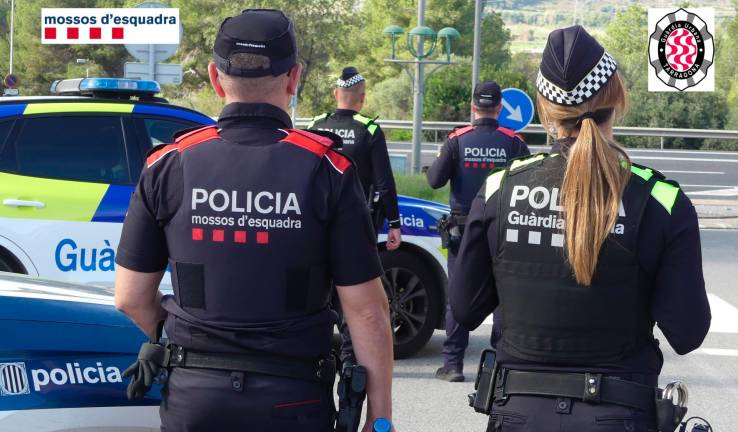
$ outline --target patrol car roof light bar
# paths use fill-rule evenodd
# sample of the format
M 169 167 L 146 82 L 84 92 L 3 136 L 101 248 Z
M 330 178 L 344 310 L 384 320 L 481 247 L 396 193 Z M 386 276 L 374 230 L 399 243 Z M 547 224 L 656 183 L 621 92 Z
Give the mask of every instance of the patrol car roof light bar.
M 68 95 L 86 95 L 113 98 L 122 98 L 127 99 L 132 96 L 136 96 L 140 99 L 154 99 L 154 95 L 160 92 L 160 85 L 155 81 L 125 79 L 113 78 L 77 78 L 79 79 L 58 80 L 53 82 L 50 89 L 51 94 Z

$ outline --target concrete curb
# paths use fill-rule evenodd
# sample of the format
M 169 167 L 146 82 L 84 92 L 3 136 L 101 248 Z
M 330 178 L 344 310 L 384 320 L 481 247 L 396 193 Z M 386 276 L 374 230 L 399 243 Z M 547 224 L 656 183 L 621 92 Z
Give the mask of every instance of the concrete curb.
M 732 200 L 698 200 L 692 200 L 699 218 L 700 228 L 709 229 L 738 229 L 738 201 Z

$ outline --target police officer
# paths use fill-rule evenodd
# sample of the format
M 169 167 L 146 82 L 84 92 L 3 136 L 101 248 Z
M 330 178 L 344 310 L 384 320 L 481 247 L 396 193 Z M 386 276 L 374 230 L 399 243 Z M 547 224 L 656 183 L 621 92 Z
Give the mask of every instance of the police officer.
M 500 113 L 502 96 L 500 87 L 495 81 L 479 82 L 474 88 L 472 110 L 476 118 L 472 125 L 458 128 L 450 133 L 437 158 L 426 173 L 429 184 L 435 189 L 441 188 L 450 180 L 451 185 L 450 204 L 452 215 L 445 229 L 448 230 L 448 271 L 451 278 L 459 244 L 459 238 L 464 229 L 464 222 L 474 197 L 491 169 L 506 167 L 509 160 L 530 154 L 526 145 L 512 130 L 499 126 L 497 119 Z M 464 354 L 469 342 L 469 332 L 457 324 L 447 305 L 446 318 L 446 337 L 443 346 L 444 365 L 436 371 L 436 378 L 452 382 L 464 382 L 463 367 Z
M 331 427 L 334 411 L 332 389 L 336 366 L 329 354 L 335 315 L 328 307 L 332 280 L 336 285 L 353 338 L 357 358 L 369 370 L 368 395 L 369 402 L 368 423 L 378 417 L 391 418 L 392 343 L 386 297 L 378 277 L 382 272 L 370 219 L 356 170 L 350 160 L 330 148 L 336 143 L 326 137 L 292 129 L 286 108 L 298 85 L 302 67 L 297 62 L 296 41 L 291 21 L 278 10 L 248 10 L 224 21 L 217 34 L 209 75 L 214 90 L 227 101 L 216 126 L 203 128 L 178 136 L 175 143 L 154 149 L 148 157 L 125 220 L 117 257 L 116 305 L 154 340 L 158 321 L 166 318 L 165 330 L 170 342 L 169 374 L 160 411 L 163 431 L 247 430 L 252 431 L 328 431 Z M 168 264 L 175 295 L 163 295 L 157 288 Z M 139 357 L 149 360 L 144 349 Z
M 539 114 L 545 127 L 558 138 L 550 155 L 541 154 L 513 162 L 507 169 L 490 175 L 472 205 L 451 284 L 451 306 L 455 317 L 467 330 L 477 328 L 498 305 L 502 311 L 502 338 L 497 351 L 497 370 L 488 431 L 514 429 L 542 431 L 624 430 L 629 431 L 675 430 L 674 424 L 656 415 L 655 406 L 673 408 L 670 402 L 654 400 L 663 358 L 652 329 L 656 322 L 677 354 L 685 354 L 699 347 L 708 331 L 711 317 L 702 274 L 699 227 L 694 207 L 676 183 L 667 180 L 655 170 L 632 163 L 613 137 L 613 125 L 625 112 L 627 95 L 615 61 L 580 25 L 551 32 L 545 48 L 537 81 Z
M 389 159 L 384 133 L 374 119 L 360 114 L 365 98 L 366 81 L 355 67 L 345 67 L 336 82 L 334 93 L 337 105 L 336 112 L 322 114 L 315 117 L 307 128 L 328 131 L 341 136 L 343 143 L 342 151 L 351 157 L 356 164 L 363 189 L 372 208 L 374 225 L 377 231 L 383 227 L 386 217 L 389 227 L 386 246 L 388 250 L 396 250 L 401 244 L 400 221 L 395 183 Z

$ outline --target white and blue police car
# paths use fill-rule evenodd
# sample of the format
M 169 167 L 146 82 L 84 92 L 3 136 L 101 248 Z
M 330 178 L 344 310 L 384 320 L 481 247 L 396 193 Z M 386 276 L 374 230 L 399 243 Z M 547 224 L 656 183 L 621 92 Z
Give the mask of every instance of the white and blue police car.
M 213 119 L 199 112 L 169 104 L 157 96 L 159 85 L 153 81 L 100 78 L 86 78 L 54 82 L 51 97 L 0 97 L 0 271 L 24 274 L 62 281 L 111 286 L 114 279 L 114 256 L 127 207 L 148 151 L 155 145 L 171 141 L 174 132 L 195 126 L 214 124 Z M 391 302 L 391 312 L 395 338 L 395 353 L 398 358 L 411 356 L 425 345 L 435 329 L 442 327 L 446 298 L 446 263 L 436 226 L 439 219 L 450 211 L 448 207 L 428 201 L 401 196 L 399 202 L 404 242 L 399 250 L 390 253 L 384 250 L 384 233 L 380 237 L 381 258 L 385 269 L 383 281 Z

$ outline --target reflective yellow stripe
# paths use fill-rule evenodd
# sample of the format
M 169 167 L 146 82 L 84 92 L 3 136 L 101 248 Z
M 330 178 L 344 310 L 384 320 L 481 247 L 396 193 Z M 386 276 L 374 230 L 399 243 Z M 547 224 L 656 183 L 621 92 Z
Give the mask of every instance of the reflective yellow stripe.
M 447 259 L 448 259 L 448 250 L 443 248 L 444 247 L 438 247 L 439 252 Z
M 671 214 L 678 194 L 679 188 L 673 185 L 666 182 L 658 181 L 654 186 L 650 194 L 666 209 L 669 214 Z
M 67 102 L 63 103 L 29 103 L 22 114 L 26 115 L 50 113 L 96 112 L 111 113 L 132 113 L 134 106 L 133 104 L 115 103 L 97 103 L 75 102 Z
M 648 181 L 653 175 L 653 171 L 647 168 L 642 168 L 632 165 L 631 166 L 631 172 L 636 175 L 642 178 L 643 180 Z
M 327 117 L 328 115 L 327 113 L 323 113 L 323 114 L 317 116 L 313 118 L 306 128 L 309 129 L 313 128 L 316 122 L 323 119 Z
M 505 170 L 499 171 L 492 174 L 487 178 L 485 188 L 485 200 L 489 200 L 491 196 L 499 190 L 501 185 L 502 180 L 504 177 Z
M 43 202 L 45 206 L 41 208 L 0 206 L 0 217 L 90 222 L 110 185 L 102 184 L 48 179 L 0 173 L 0 198 L 35 201 Z
M 370 118 L 357 113 L 353 116 L 354 120 L 358 121 L 366 126 L 368 131 L 372 135 L 374 134 L 378 126 L 374 123 L 373 124 L 373 119 Z
M 544 154 L 539 154 L 534 156 L 522 159 L 518 159 L 513 161 L 510 167 L 511 172 L 512 171 L 531 164 L 544 159 L 547 156 Z

